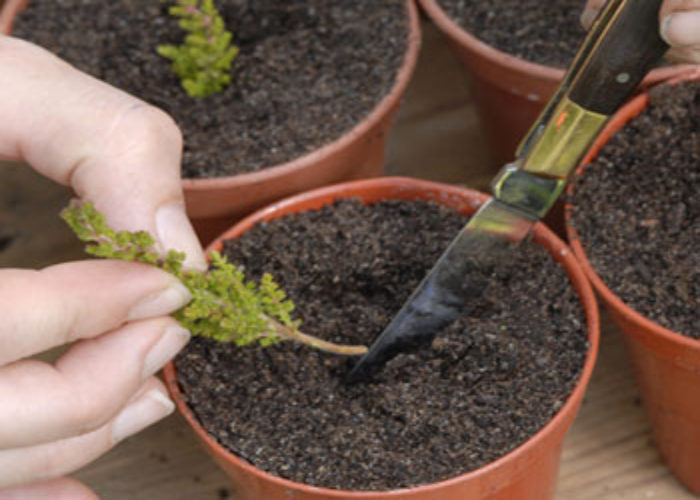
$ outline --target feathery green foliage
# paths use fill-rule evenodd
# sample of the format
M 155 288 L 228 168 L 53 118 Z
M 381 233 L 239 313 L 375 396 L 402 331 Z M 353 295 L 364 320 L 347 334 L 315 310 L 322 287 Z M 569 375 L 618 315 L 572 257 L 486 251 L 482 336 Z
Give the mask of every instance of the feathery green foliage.
M 343 346 L 330 343 L 302 333 L 299 329 L 300 321 L 292 319 L 293 304 L 269 274 L 264 275 L 259 284 L 247 280 L 242 270 L 231 263 L 217 251 L 210 254 L 211 265 L 207 273 L 184 269 L 183 264 L 185 257 L 183 253 L 171 250 L 163 257 L 157 252 L 154 239 L 148 232 L 115 231 L 108 225 L 104 216 L 90 203 L 81 203 L 75 200 L 60 214 L 80 240 L 87 243 L 86 252 L 97 257 L 138 262 L 158 267 L 176 276 L 192 293 L 192 301 L 174 315 L 182 325 L 196 335 L 208 337 L 223 342 L 232 342 L 241 346 L 257 343 L 263 347 L 284 340 L 294 340 L 325 351 L 346 355 L 363 354 L 367 349 L 363 346 Z
M 231 81 L 230 73 L 232 64 L 239 51 L 237 47 L 231 45 L 232 35 L 225 27 L 223 19 L 214 4 L 213 0 L 175 0 L 175 4 L 170 7 L 169 14 L 178 18 L 180 27 L 188 33 L 182 45 L 161 45 L 157 47 L 158 54 L 172 61 L 173 71 L 180 77 L 182 86 L 191 97 L 207 97 L 223 90 Z

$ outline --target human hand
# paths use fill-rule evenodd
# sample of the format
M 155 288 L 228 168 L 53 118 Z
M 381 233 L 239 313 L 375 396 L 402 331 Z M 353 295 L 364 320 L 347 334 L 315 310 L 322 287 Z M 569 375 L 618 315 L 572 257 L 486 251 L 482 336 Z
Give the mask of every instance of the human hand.
M 175 408 L 161 383 L 153 375 L 185 345 L 190 335 L 167 316 L 190 300 L 190 294 L 175 278 L 155 268 L 132 263 L 109 261 L 87 261 L 58 265 L 40 271 L 0 270 L 0 487 L 0 500 L 92 500 L 97 497 L 81 484 L 63 477 L 96 458 L 119 442 L 169 414 Z M 160 111 L 78 71 L 43 50 L 25 42 L 0 35 L 0 159 L 24 161 L 49 178 L 72 187 L 82 199 L 93 202 L 116 229 L 151 231 L 161 249 L 174 248 L 187 252 L 190 268 L 205 268 L 203 253 L 184 212 L 179 171 L 182 137 L 172 120 Z M 54 365 L 25 359 L 56 346 L 76 342 Z
M 664 0 L 660 13 L 660 31 L 662 38 L 672 47 L 666 56 L 673 61 L 689 63 L 700 63 L 700 0 Z M 597 14 L 605 3 L 605 0 L 588 0 L 586 7 L 581 18 L 583 24 L 587 29 L 592 24 Z

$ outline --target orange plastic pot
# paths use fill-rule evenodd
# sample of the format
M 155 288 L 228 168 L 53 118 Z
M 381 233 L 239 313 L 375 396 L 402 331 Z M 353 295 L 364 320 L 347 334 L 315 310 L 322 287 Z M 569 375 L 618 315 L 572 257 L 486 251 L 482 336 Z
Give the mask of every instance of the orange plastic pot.
M 245 462 L 219 445 L 200 425 L 189 408 L 177 385 L 175 367 L 171 363 L 165 370 L 166 381 L 181 413 L 214 459 L 232 479 L 239 500 L 298 500 L 357 499 L 374 500 L 395 499 L 420 500 L 553 500 L 562 444 L 566 432 L 572 424 L 580 405 L 594 366 L 598 347 L 599 323 L 597 307 L 592 290 L 577 262 L 564 243 L 541 223 L 535 230 L 535 241 L 544 246 L 565 269 L 584 306 L 589 334 L 590 348 L 582 375 L 573 392 L 558 414 L 530 440 L 500 459 L 480 469 L 445 481 L 409 489 L 375 492 L 342 491 L 308 486 L 271 475 Z M 223 240 L 238 237 L 257 223 L 300 212 L 317 209 L 343 198 L 358 198 L 367 203 L 390 199 L 405 200 L 432 200 L 453 208 L 465 214 L 472 214 L 487 199 L 486 195 L 463 188 L 404 178 L 384 178 L 340 184 L 296 196 L 259 211 L 242 221 L 215 241 L 208 250 L 221 249 Z
M 438 0 L 419 0 L 421 6 L 442 32 L 446 35 L 455 54 L 468 71 L 476 107 L 491 147 L 496 169 L 514 159 L 516 148 L 556 89 L 564 75 L 564 70 L 527 61 L 498 50 L 475 37 L 459 26 L 439 5 Z M 652 85 L 671 78 L 688 70 L 689 66 L 679 65 L 656 69 L 648 76 L 643 85 Z
M 406 8 L 410 26 L 405 57 L 392 89 L 360 123 L 336 140 L 299 158 L 255 172 L 221 178 L 183 179 L 187 211 L 203 241 L 207 243 L 234 222 L 258 208 L 284 197 L 318 187 L 344 181 L 378 176 L 383 174 L 385 151 L 385 143 L 400 102 L 415 68 L 421 42 L 421 37 L 418 12 L 414 0 L 406 0 Z M 15 16 L 27 5 L 29 0 L 8 0 L 0 14 L 0 33 L 10 33 Z
M 570 204 L 566 211 L 568 237 L 574 252 L 612 318 L 622 331 L 627 352 L 633 366 L 645 409 L 651 420 L 656 442 L 662 456 L 675 476 L 694 493 L 700 494 L 700 341 L 686 337 L 664 327 L 640 314 L 622 301 L 603 281 L 596 272 L 587 257 L 585 249 L 576 230 L 571 224 Z M 646 93 L 636 97 L 615 115 L 584 160 L 583 165 L 590 163 L 598 154 L 611 137 L 648 106 L 649 98 Z M 695 72 L 674 81 L 681 81 L 689 78 L 700 79 L 700 73 Z M 586 175 L 580 169 L 577 175 Z

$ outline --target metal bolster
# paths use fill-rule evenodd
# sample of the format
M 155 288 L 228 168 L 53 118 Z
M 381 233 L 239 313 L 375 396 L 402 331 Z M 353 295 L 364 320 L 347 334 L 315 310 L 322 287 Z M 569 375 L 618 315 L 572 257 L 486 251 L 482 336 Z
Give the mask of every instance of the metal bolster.
M 517 209 L 536 219 L 542 218 L 556 201 L 566 185 L 566 179 L 560 179 L 541 177 L 524 171 L 515 164 L 510 164 L 505 166 L 492 184 L 492 191 L 496 199 Z

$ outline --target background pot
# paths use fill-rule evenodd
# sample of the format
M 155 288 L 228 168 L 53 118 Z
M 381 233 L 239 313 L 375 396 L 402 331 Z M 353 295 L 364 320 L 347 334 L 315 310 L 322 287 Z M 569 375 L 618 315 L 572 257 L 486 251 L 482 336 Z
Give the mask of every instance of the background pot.
M 166 381 L 180 411 L 214 459 L 233 480 L 239 500 L 295 500 L 354 499 L 377 500 L 391 499 L 420 500 L 550 500 L 554 498 L 555 486 L 564 435 L 572 424 L 581 402 L 597 356 L 599 323 L 597 308 L 592 290 L 570 251 L 549 229 L 539 223 L 535 230 L 535 241 L 544 246 L 565 269 L 582 302 L 585 311 L 589 334 L 590 348 L 582 375 L 573 392 L 558 414 L 531 439 L 504 457 L 482 468 L 446 481 L 409 489 L 384 492 L 352 492 L 313 487 L 279 478 L 255 468 L 224 449 L 203 429 L 187 406 L 177 384 L 174 365 L 170 364 L 165 371 Z M 208 250 L 221 250 L 223 240 L 237 237 L 259 222 L 274 219 L 288 214 L 317 209 L 341 198 L 359 198 L 368 203 L 388 199 L 409 200 L 433 200 L 467 214 L 473 214 L 487 197 L 481 193 L 452 186 L 403 178 L 384 178 L 340 184 L 299 195 L 259 211 L 245 219 L 215 241 Z
M 455 54 L 467 70 L 478 113 L 490 144 L 496 169 L 513 160 L 517 146 L 539 114 L 564 76 L 564 70 L 527 61 L 498 50 L 476 38 L 458 25 L 439 5 L 437 0 L 419 0 L 420 4 L 433 21 L 447 37 Z M 691 67 L 685 64 L 654 69 L 643 83 L 644 86 L 652 85 L 685 72 Z
M 672 331 L 645 317 L 624 303 L 602 280 L 591 265 L 579 236 L 571 224 L 571 206 L 567 206 L 567 230 L 570 243 L 577 258 L 602 299 L 612 318 L 622 331 L 628 355 L 632 363 L 646 412 L 650 417 L 657 445 L 664 459 L 675 476 L 694 493 L 700 494 L 700 342 Z M 584 160 L 583 165 L 590 163 L 612 136 L 649 105 L 649 96 L 645 93 L 636 97 L 615 115 Z M 581 169 L 577 175 L 585 175 Z
M 287 196 L 325 185 L 343 181 L 378 176 L 383 173 L 385 143 L 402 96 L 413 73 L 417 61 L 421 40 L 418 12 L 414 0 L 405 0 L 410 27 L 406 53 L 392 89 L 364 120 L 335 141 L 287 163 L 269 167 L 256 172 L 227 177 L 183 180 L 187 211 L 203 242 L 207 243 L 237 220 L 260 207 Z M 10 33 L 15 16 L 26 6 L 29 0 L 8 0 L 0 13 L 0 33 Z

